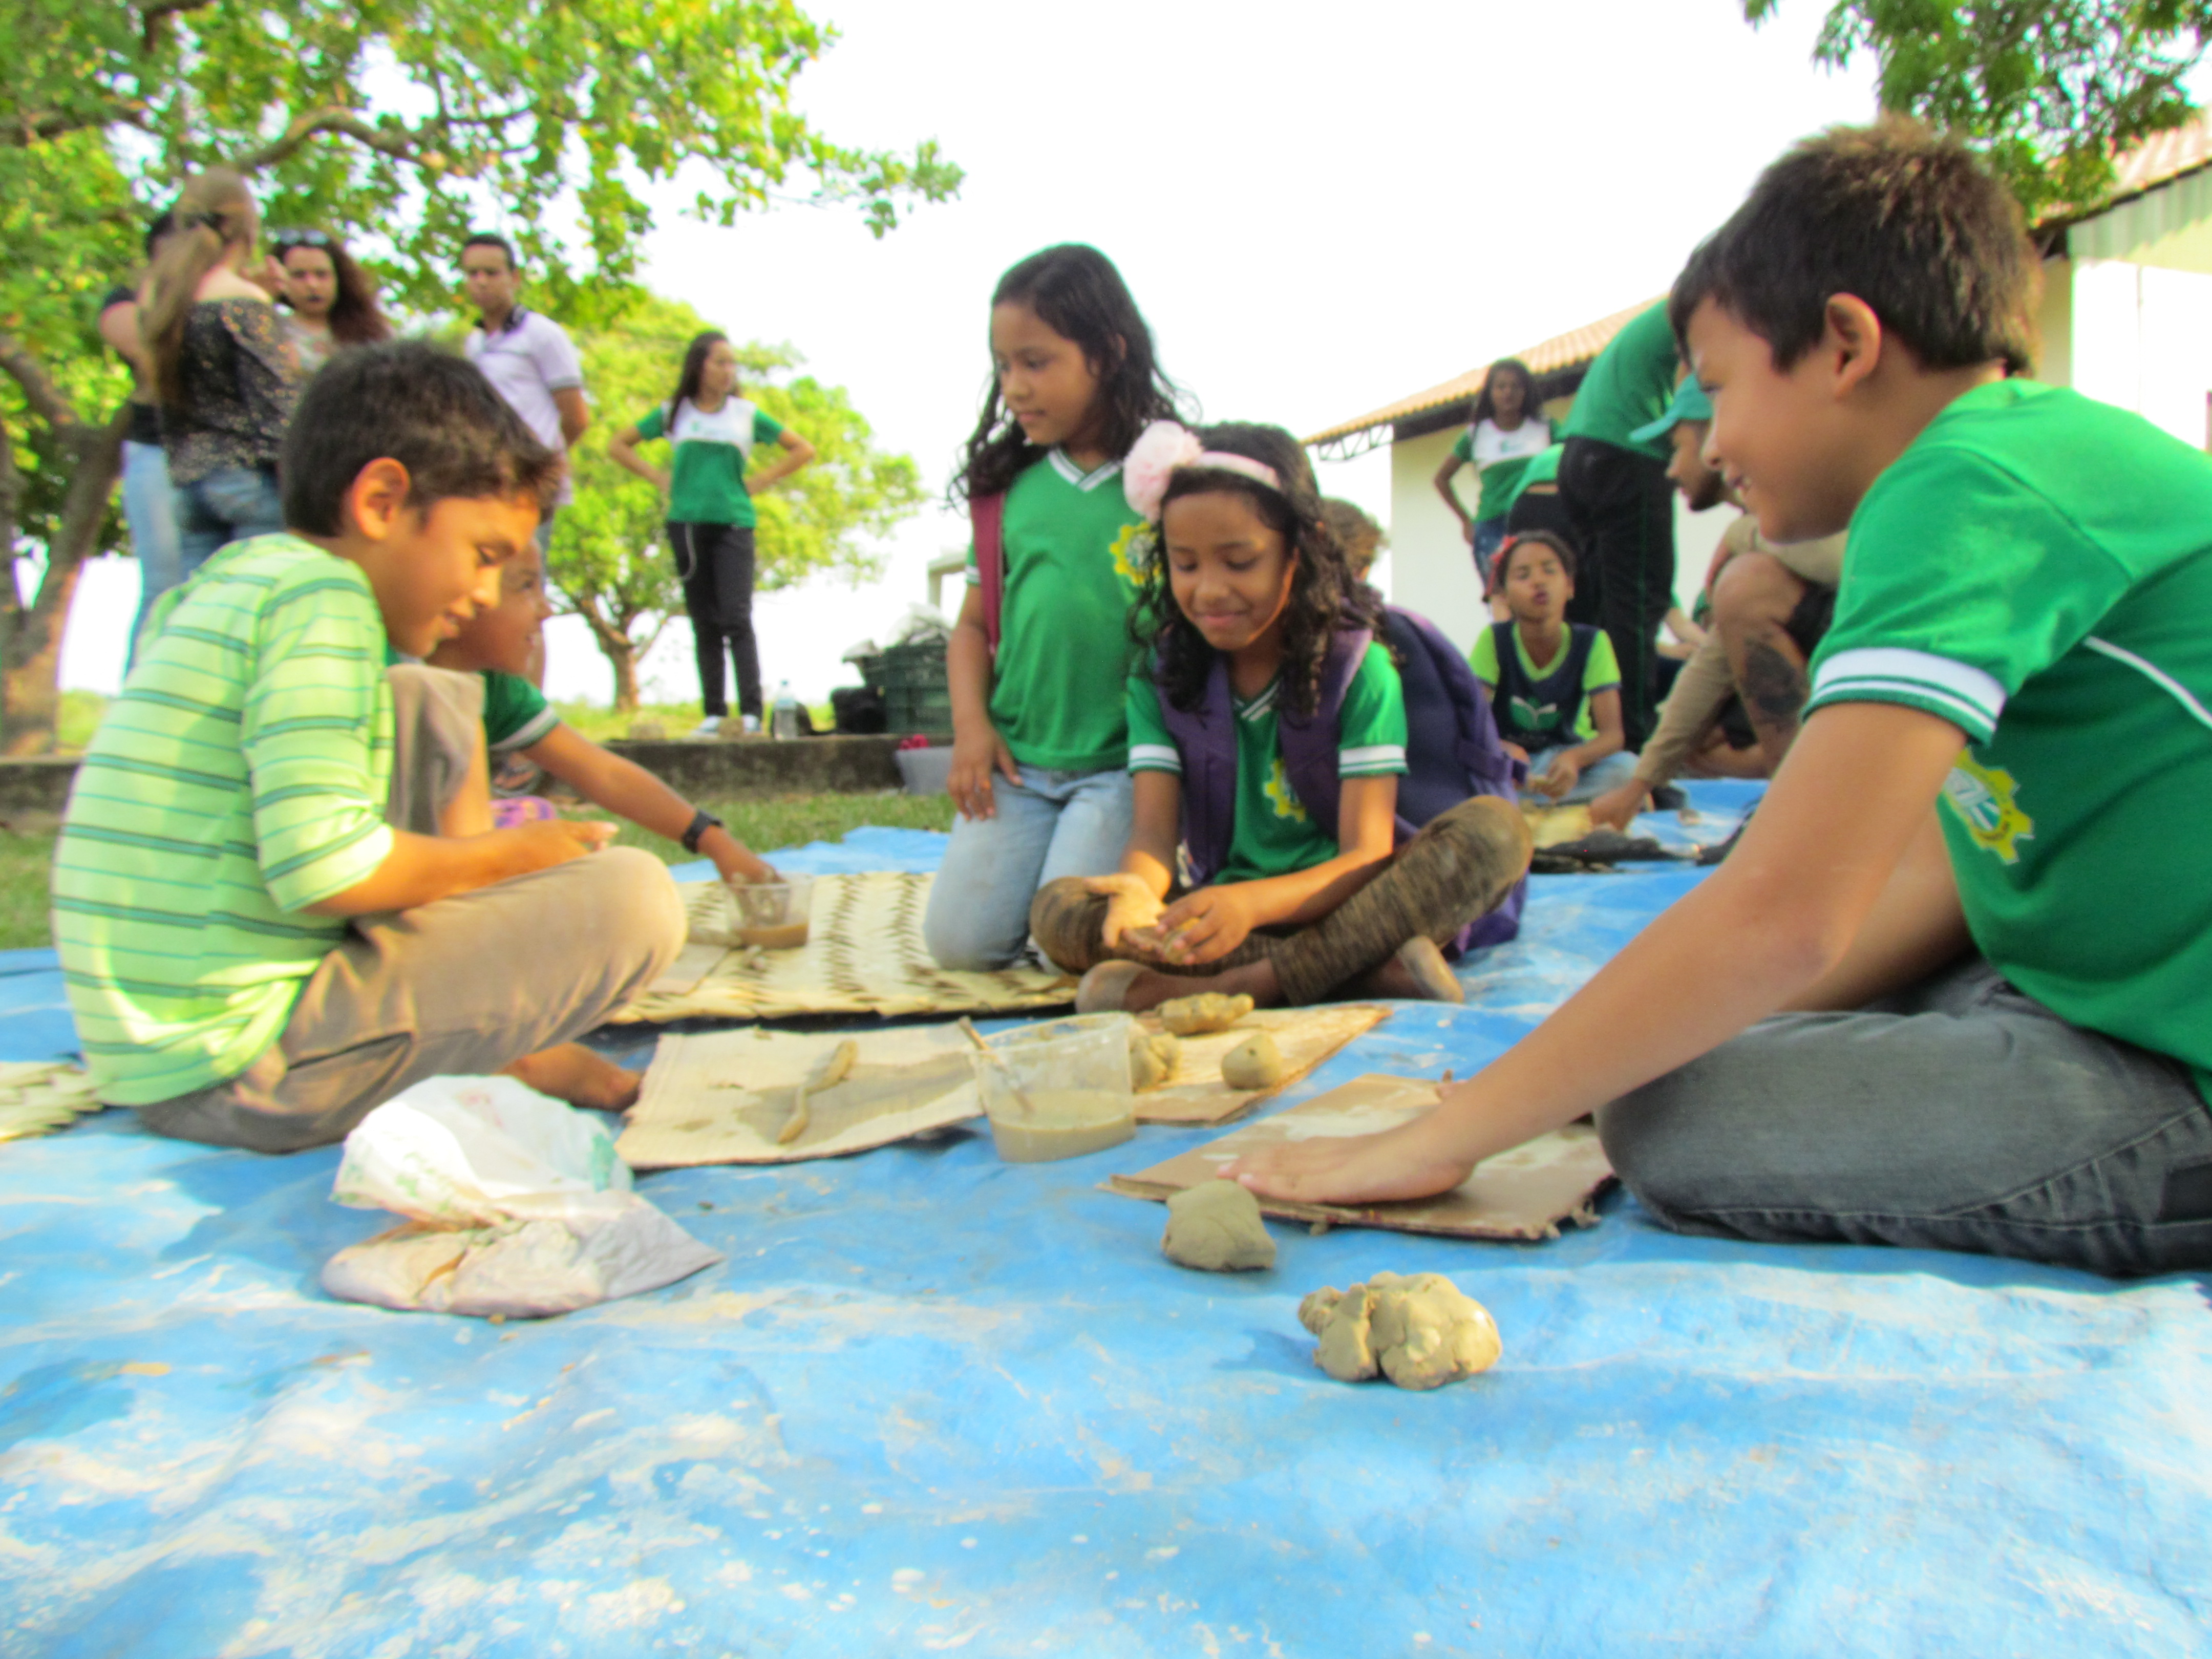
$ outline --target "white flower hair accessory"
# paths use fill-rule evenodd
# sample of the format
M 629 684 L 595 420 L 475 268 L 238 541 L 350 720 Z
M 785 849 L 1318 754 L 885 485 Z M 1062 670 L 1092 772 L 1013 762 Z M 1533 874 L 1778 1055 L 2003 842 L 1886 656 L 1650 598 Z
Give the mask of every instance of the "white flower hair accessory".
M 1129 506 L 1152 526 L 1159 523 L 1164 494 L 1173 472 L 1186 467 L 1213 468 L 1232 471 L 1280 492 L 1283 484 L 1274 469 L 1245 456 L 1206 449 L 1197 435 L 1174 421 L 1159 420 L 1147 425 L 1123 460 L 1124 495 Z
M 1125 496 L 1129 507 L 1152 525 L 1159 522 L 1164 493 L 1174 469 L 1194 464 L 1205 450 L 1195 434 L 1175 421 L 1156 420 L 1146 426 L 1124 459 L 1122 469 Z

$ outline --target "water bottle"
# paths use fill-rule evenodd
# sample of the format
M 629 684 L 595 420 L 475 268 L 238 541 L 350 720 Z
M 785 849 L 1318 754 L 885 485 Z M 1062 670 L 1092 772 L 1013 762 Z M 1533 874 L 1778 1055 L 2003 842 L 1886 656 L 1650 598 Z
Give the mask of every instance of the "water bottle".
M 777 739 L 796 738 L 799 736 L 799 706 L 787 680 L 779 683 L 773 702 L 772 734 Z

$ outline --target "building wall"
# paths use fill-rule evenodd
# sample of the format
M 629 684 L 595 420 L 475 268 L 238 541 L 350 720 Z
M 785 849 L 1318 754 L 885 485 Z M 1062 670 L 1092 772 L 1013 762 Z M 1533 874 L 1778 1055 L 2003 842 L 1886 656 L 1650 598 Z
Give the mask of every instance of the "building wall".
M 2107 259 L 2078 258 L 2071 261 L 2069 382 L 2076 391 L 2138 413 L 2194 447 L 2212 446 L 2207 411 L 2212 411 L 2212 274 Z
M 1392 602 L 1428 616 L 1454 641 L 1467 649 L 1486 622 L 1469 550 L 1456 520 L 1437 495 L 1432 482 L 1460 430 L 1451 428 L 1396 442 L 1392 447 L 1389 596 Z M 1734 511 L 1725 507 L 1693 516 L 1684 510 L 1676 497 L 1676 595 L 1686 609 L 1701 584 L 1711 556 Z M 1473 476 L 1464 471 L 1458 476 L 1462 499 L 1472 498 Z

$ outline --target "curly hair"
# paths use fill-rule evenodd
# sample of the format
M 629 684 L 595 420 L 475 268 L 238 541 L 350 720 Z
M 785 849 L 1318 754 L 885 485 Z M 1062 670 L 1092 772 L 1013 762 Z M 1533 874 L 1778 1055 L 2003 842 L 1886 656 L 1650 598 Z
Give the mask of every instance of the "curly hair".
M 1079 346 L 1097 381 L 1106 418 L 1100 435 L 1103 447 L 1116 457 L 1124 454 L 1151 421 L 1177 416 L 1182 394 L 1158 367 L 1151 332 L 1115 264 L 1097 249 L 1079 243 L 1047 247 L 1008 269 L 994 290 L 992 306 L 1017 303 L 1027 306 L 1047 327 Z M 1025 467 L 1042 456 L 1044 450 L 1030 443 L 1004 404 L 994 374 L 950 495 L 957 506 L 959 501 L 1002 493 Z
M 343 345 L 376 343 L 392 338 L 392 329 L 379 307 L 374 281 L 337 236 L 317 233 L 321 240 L 313 240 L 300 232 L 278 233 L 270 238 L 271 250 L 281 266 L 295 247 L 324 252 L 331 263 L 335 292 L 328 319 L 331 337 Z
M 1298 441 L 1281 427 L 1233 422 L 1200 428 L 1197 435 L 1206 448 L 1261 462 L 1283 481 L 1279 491 L 1237 471 L 1199 466 L 1179 468 L 1171 475 L 1162 501 L 1162 517 L 1177 498 L 1203 493 L 1235 493 L 1246 498 L 1262 521 L 1282 535 L 1294 562 L 1290 595 L 1280 620 L 1283 655 L 1279 704 L 1309 718 L 1318 709 L 1320 676 L 1334 634 L 1347 629 L 1367 628 L 1380 635 L 1384 622 L 1378 594 L 1352 575 L 1341 545 L 1327 521 L 1310 463 Z M 1175 601 L 1164 551 L 1151 562 L 1130 618 L 1131 635 L 1140 652 L 1154 659 L 1156 678 L 1172 706 L 1188 712 L 1199 705 L 1218 653 Z

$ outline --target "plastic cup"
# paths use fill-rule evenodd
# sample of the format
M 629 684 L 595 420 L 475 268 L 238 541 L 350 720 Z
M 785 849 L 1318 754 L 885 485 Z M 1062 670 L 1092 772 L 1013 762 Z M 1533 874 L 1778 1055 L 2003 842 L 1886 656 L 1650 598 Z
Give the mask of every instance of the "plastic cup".
M 1128 1140 L 1134 1135 L 1134 1101 L 1128 1066 L 1129 1017 L 1124 1014 L 1098 1014 L 1056 1020 L 1011 1030 L 988 1039 L 988 1049 L 975 1056 L 979 1091 L 1000 1158 L 1015 1163 L 1052 1161 L 1103 1149 Z
M 783 950 L 804 945 L 808 941 L 812 878 L 804 875 L 787 875 L 773 883 L 748 884 L 733 882 L 730 884 L 735 921 L 733 934 L 739 946 Z

